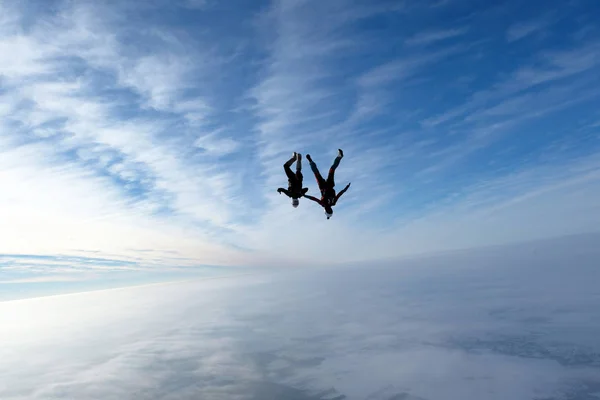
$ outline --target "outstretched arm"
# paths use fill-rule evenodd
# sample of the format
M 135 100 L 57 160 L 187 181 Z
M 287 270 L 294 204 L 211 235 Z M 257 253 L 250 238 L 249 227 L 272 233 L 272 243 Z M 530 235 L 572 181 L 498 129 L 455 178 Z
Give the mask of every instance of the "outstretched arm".
M 347 191 L 350 186 L 351 183 L 347 183 L 349 184 L 343 189 L 336 195 L 335 202 L 337 202 L 342 195 Z
M 310 195 L 304 195 L 304 197 L 313 201 L 319 204 L 319 205 L 321 204 L 320 200 Z
M 280 195 L 283 192 L 285 194 L 289 197 L 291 197 L 291 195 L 289 191 L 287 189 L 283 188 L 278 188 L 277 191 Z

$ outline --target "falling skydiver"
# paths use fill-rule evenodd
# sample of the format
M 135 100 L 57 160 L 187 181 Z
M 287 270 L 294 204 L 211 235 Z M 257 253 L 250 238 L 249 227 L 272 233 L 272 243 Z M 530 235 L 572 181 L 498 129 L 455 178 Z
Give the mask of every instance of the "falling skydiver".
M 304 197 L 309 188 L 303 188 L 303 176 L 301 170 L 301 161 L 302 157 L 300 153 L 294 152 L 292 157 L 284 163 L 283 167 L 288 179 L 288 189 L 278 188 L 277 191 L 280 195 L 282 192 L 292 199 L 292 205 L 295 209 L 299 204 L 299 198 Z M 296 161 L 296 173 L 294 174 L 290 168 L 294 161 Z
M 327 180 L 323 179 L 319 171 L 317 166 L 313 161 L 309 154 L 305 155 L 310 164 L 311 169 L 314 174 L 321 192 L 321 200 L 309 195 L 305 195 L 305 197 L 319 204 L 324 208 L 327 219 L 330 219 L 333 213 L 332 207 L 336 205 L 340 197 L 347 191 L 350 186 L 350 182 L 342 191 L 336 194 L 334 177 L 335 171 L 344 155 L 342 150 L 338 148 L 338 154 L 329 170 Z

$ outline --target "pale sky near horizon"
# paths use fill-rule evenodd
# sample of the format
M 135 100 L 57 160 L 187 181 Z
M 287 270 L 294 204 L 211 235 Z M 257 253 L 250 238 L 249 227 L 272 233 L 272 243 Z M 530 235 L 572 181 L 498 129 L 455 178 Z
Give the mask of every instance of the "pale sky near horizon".
M 234 1 L 28 1 L 4 0 L 0 4 L 0 285 L 86 281 L 113 273 L 160 272 L 165 279 L 170 273 L 199 266 L 297 266 L 360 261 L 596 231 L 600 221 L 600 74 L 599 2 L 591 0 L 490 2 L 473 0 L 397 1 L 340 0 Z M 352 182 L 328 221 L 320 207 L 304 198 L 297 210 L 276 189 L 288 185 L 282 167 L 293 151 L 311 154 L 324 174 L 340 148 L 346 153 L 336 173 L 337 190 Z M 317 196 L 316 182 L 304 158 L 304 178 L 310 194 Z

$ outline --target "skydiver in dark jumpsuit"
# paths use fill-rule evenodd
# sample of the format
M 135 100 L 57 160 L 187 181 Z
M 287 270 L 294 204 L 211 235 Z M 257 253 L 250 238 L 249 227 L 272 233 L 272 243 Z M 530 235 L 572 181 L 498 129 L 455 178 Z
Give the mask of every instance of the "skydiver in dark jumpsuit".
M 309 154 L 305 155 L 310 164 L 311 169 L 314 174 L 321 192 L 321 198 L 319 199 L 309 195 L 305 195 L 305 197 L 315 202 L 324 208 L 327 219 L 330 219 L 333 213 L 332 207 L 336 205 L 340 197 L 347 191 L 350 186 L 349 182 L 343 190 L 336 194 L 334 176 L 336 168 L 338 167 L 343 156 L 343 151 L 338 148 L 338 154 L 329 170 L 327 181 L 322 177 L 317 166 L 313 161 Z
M 278 188 L 277 190 L 279 194 L 283 193 L 292 199 L 292 205 L 295 209 L 299 204 L 299 198 L 304 197 L 309 188 L 303 188 L 303 176 L 301 170 L 301 161 L 302 157 L 300 153 L 294 152 L 292 157 L 284 163 L 283 167 L 288 179 L 288 189 L 282 188 Z M 296 171 L 295 175 L 290 168 L 294 161 L 296 161 Z

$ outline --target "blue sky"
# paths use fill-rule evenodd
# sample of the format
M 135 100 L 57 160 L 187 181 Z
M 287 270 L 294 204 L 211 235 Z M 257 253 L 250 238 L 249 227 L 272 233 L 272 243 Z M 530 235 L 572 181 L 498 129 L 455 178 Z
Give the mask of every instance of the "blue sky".
M 0 220 L 1 285 L 14 289 L 27 282 L 64 282 L 96 280 L 99 274 L 123 272 L 187 274 L 199 266 L 297 266 L 359 261 L 595 231 L 599 222 L 600 176 L 599 127 L 600 4 L 592 0 L 505 2 L 465 0 L 409 1 L 170 1 L 9 1 L 0 4 Z M 328 222 L 318 206 L 304 199 L 297 210 L 275 189 L 287 184 L 281 165 L 293 151 L 310 154 L 324 172 L 341 146 L 346 154 L 336 174 L 338 189 L 353 182 Z M 303 163 L 305 180 L 313 196 L 318 192 L 307 162 Z

